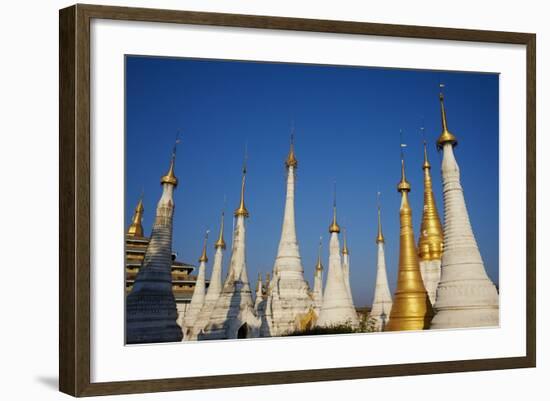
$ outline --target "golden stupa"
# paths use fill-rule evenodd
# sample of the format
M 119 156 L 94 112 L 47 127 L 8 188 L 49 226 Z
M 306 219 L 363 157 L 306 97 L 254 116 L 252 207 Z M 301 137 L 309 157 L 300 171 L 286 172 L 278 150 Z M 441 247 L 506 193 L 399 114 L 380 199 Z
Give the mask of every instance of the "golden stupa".
M 388 331 L 419 330 L 428 329 L 434 314 L 430 301 L 422 280 L 416 248 L 412 223 L 412 213 L 409 203 L 408 197 L 411 187 L 406 179 L 404 161 L 402 157 L 401 164 L 401 180 L 398 184 L 397 189 L 401 193 L 400 224 L 400 247 L 397 286 L 391 311 L 391 318 L 384 330 Z
M 142 197 L 141 197 L 135 209 L 131 224 L 128 229 L 127 235 L 133 237 L 144 237 L 142 222 L 144 209 L 143 205 L 143 201 Z
M 440 260 L 443 252 L 443 231 L 433 193 L 431 176 L 430 172 L 431 166 L 429 162 L 427 153 L 426 142 L 424 142 L 424 161 L 423 165 L 424 175 L 424 206 L 418 246 L 418 253 L 420 260 L 425 261 L 436 260 Z

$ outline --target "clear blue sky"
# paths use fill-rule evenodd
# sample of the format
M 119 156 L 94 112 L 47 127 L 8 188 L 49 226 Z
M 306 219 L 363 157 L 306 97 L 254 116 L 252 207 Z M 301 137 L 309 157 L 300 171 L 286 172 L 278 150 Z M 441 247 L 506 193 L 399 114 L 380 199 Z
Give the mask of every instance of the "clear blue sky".
M 179 184 L 176 190 L 173 245 L 179 259 L 195 264 L 200 255 L 204 231 L 210 229 L 208 277 L 211 271 L 214 238 L 219 228 L 219 217 L 227 195 L 225 240 L 230 244 L 233 211 L 238 205 L 244 146 L 248 143 L 248 168 L 246 202 L 250 215 L 247 228 L 247 255 L 249 279 L 255 283 L 258 272 L 271 272 L 280 237 L 285 193 L 285 158 L 288 151 L 291 120 L 295 121 L 297 158 L 296 219 L 298 238 L 306 277 L 311 286 L 319 236 L 323 236 L 323 264 L 328 265 L 327 243 L 332 201 L 332 183 L 336 179 L 339 223 L 348 228 L 348 242 L 351 252 L 351 285 L 356 306 L 370 305 L 374 287 L 376 263 L 376 191 L 381 190 L 383 227 L 386 240 L 386 259 L 391 290 L 395 289 L 398 255 L 400 194 L 395 190 L 400 174 L 400 128 L 404 134 L 407 175 L 412 187 L 411 200 L 417 240 L 423 205 L 422 142 L 419 127 L 424 124 L 429 147 L 436 202 L 443 221 L 443 210 L 440 171 L 441 154 L 434 147 L 441 130 L 438 94 L 440 81 L 445 83 L 446 103 L 449 128 L 459 138 L 455 154 L 461 169 L 462 182 L 474 231 L 489 275 L 498 284 L 498 146 L 498 75 L 371 68 L 142 57 L 130 56 L 126 62 L 126 194 L 125 222 L 127 227 L 143 187 L 145 208 L 144 229 L 149 236 L 161 190 L 159 179 L 167 170 L 176 132 L 182 128 L 182 141 L 178 148 L 176 168 Z M 228 245 L 224 267 L 225 274 L 230 254 Z

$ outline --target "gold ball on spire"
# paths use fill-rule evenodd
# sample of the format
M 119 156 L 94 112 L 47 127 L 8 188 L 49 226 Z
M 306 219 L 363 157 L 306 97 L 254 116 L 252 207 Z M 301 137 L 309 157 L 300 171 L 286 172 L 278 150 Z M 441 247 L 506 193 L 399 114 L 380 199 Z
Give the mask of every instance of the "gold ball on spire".
M 340 228 L 337 222 L 336 217 L 336 208 L 334 205 L 333 212 L 333 219 L 331 224 L 329 227 L 329 232 L 332 233 L 340 233 Z
M 214 245 L 215 249 L 220 248 L 225 250 L 226 248 L 226 244 L 224 240 L 223 234 L 224 228 L 224 212 L 222 212 L 221 220 L 221 224 L 220 229 L 219 236 L 217 240 Z
M 175 162 L 175 153 L 172 157 L 170 165 L 169 170 L 162 178 L 161 176 L 161 184 L 165 184 L 165 183 L 177 186 L 178 182 L 177 178 L 175 175 L 175 166 L 174 168 Z
M 405 170 L 404 161 L 402 158 L 401 162 L 402 166 L 401 177 L 401 179 L 397 186 L 397 191 L 400 192 L 410 192 L 411 188 L 411 186 L 407 180 L 406 181 Z
M 445 144 L 450 143 L 453 147 L 457 145 L 458 142 L 456 137 L 448 130 L 447 125 L 446 113 L 444 103 L 444 98 L 443 93 L 440 93 L 439 96 L 441 109 L 441 113 L 442 127 L 443 130 L 437 141 L 437 145 L 438 149 L 442 149 Z
M 342 255 L 349 255 L 349 250 L 347 246 L 347 235 L 346 228 L 344 228 L 344 238 L 342 251 Z
M 202 253 L 199 259 L 199 263 L 205 262 L 204 263 L 208 262 L 208 258 L 206 252 L 208 236 L 208 232 L 210 231 L 207 231 L 205 235 L 203 248 Z
M 292 167 L 295 169 L 297 168 L 298 162 L 295 155 L 294 147 L 293 143 L 291 143 L 291 147 L 289 153 L 285 162 L 285 164 L 287 168 Z

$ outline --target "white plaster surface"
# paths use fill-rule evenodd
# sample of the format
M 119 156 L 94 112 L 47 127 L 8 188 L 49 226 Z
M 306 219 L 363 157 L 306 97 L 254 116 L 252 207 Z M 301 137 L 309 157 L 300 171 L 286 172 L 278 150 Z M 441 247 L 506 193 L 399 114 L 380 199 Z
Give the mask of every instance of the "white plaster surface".
M 381 331 L 385 325 L 389 322 L 391 309 L 393 303 L 388 283 L 385 256 L 384 242 L 377 242 L 377 268 L 375 288 L 371 311 L 369 316 L 375 320 L 375 331 Z
M 214 256 L 213 268 L 209 285 L 204 299 L 204 303 L 194 323 L 193 329 L 190 335 L 190 339 L 196 339 L 199 333 L 204 330 L 205 326 L 208 324 L 210 317 L 218 299 L 222 289 L 222 279 L 223 251 L 222 247 L 217 247 Z
M 259 337 L 260 320 L 255 314 L 246 266 L 246 229 L 244 217 L 240 214 L 236 219 L 233 238 L 232 250 L 228 274 L 221 293 L 211 315 L 203 334 L 199 335 L 197 339 L 230 339 L 237 338 L 238 331 L 245 323 L 247 327 L 247 337 Z
M 202 260 L 199 265 L 197 277 L 193 293 L 188 311 L 184 319 L 182 328 L 184 336 L 183 340 L 187 340 L 192 339 L 194 326 L 204 305 L 205 297 L 206 293 L 205 288 L 205 277 L 206 263 Z
M 340 253 L 340 246 L 337 233 L 333 232 L 330 237 L 329 254 L 329 262 L 326 285 L 324 290 L 322 307 L 316 324 L 321 327 L 343 324 L 350 324 L 357 327 L 358 323 L 357 314 L 349 296 L 345 283 L 342 269 Z
M 436 294 L 440 279 L 441 275 L 441 260 L 419 260 L 420 269 L 424 285 L 428 294 L 431 303 L 434 304 L 436 299 Z
M 270 335 L 275 336 L 281 335 L 299 328 L 300 317 L 306 314 L 313 306 L 313 302 L 309 294 L 309 286 L 304 276 L 295 226 L 295 171 L 293 166 L 288 166 L 287 173 L 286 195 L 282 229 L 278 250 L 273 269 L 273 278 L 270 283 L 271 291 L 267 301 L 270 305 L 271 313 Z
M 495 286 L 487 275 L 470 222 L 460 180 L 460 171 L 455 158 L 452 144 L 446 143 L 443 149 L 442 172 L 445 220 L 444 229 L 444 246 L 441 269 L 441 280 L 438 287 L 434 308 L 436 313 L 431 324 L 431 329 L 497 326 L 499 322 L 499 298 Z

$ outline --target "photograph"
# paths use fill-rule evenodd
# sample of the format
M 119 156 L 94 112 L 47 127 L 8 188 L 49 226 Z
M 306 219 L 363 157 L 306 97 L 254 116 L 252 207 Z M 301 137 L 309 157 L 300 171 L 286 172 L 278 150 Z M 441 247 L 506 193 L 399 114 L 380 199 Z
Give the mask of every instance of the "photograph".
M 333 65 L 156 56 L 126 54 L 124 61 L 124 227 L 125 263 L 120 288 L 125 301 L 125 345 L 138 344 L 321 335 L 384 335 L 395 332 L 499 327 L 499 185 L 499 73 L 387 68 L 380 66 Z

